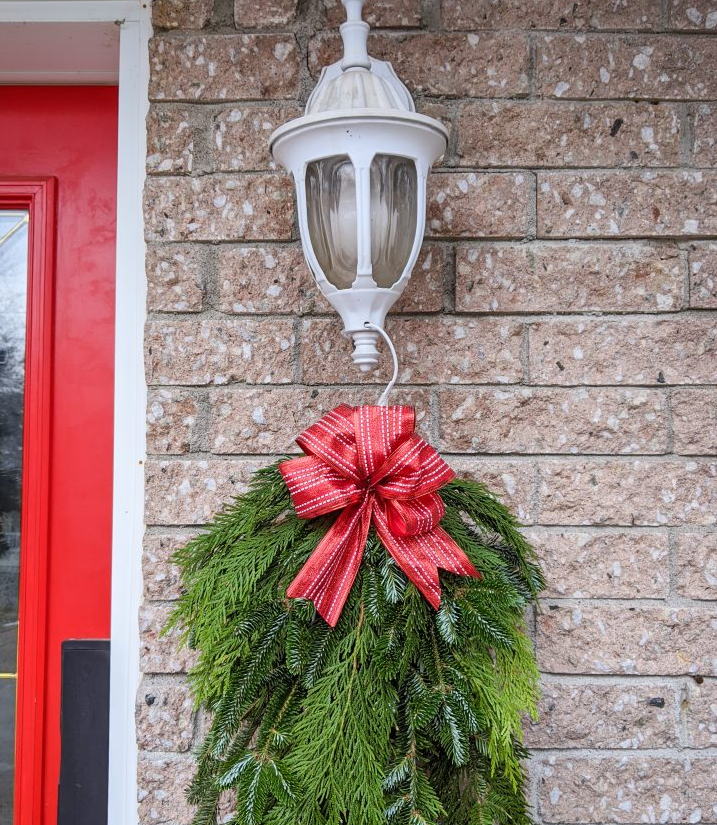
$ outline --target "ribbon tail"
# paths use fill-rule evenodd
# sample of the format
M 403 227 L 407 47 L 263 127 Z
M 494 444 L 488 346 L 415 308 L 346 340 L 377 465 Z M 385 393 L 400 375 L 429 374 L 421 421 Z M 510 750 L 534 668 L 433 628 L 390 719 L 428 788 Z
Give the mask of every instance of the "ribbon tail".
M 331 627 L 335 627 L 358 572 L 362 560 L 371 518 L 371 508 L 366 500 L 361 505 L 348 508 L 342 512 L 318 545 L 287 590 L 289 598 L 304 598 L 312 601 L 318 613 Z
M 422 594 L 434 609 L 438 609 L 441 601 L 441 592 L 438 567 L 460 575 L 481 578 L 481 575 L 455 541 L 442 528 L 437 527 L 428 532 L 413 536 L 397 536 L 391 532 L 382 512 L 377 507 L 374 512 L 374 521 L 377 533 L 386 548 L 410 580 Z

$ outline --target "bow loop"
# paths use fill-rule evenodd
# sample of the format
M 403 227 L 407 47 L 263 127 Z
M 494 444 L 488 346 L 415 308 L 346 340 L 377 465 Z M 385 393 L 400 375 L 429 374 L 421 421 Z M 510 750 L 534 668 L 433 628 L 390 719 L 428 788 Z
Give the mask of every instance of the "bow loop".
M 306 455 L 279 464 L 297 514 L 300 518 L 311 518 L 341 509 L 340 514 L 287 590 L 288 597 L 310 599 L 330 626 L 335 626 L 359 569 L 369 530 L 372 522 L 383 544 L 412 582 L 436 609 L 440 603 L 439 567 L 460 575 L 481 577 L 466 555 L 450 536 L 438 526 L 446 508 L 437 491 L 454 477 L 453 472 L 434 449 L 414 432 L 415 416 L 413 408 L 404 406 L 362 406 L 355 408 L 342 405 L 326 415 L 296 438 Z

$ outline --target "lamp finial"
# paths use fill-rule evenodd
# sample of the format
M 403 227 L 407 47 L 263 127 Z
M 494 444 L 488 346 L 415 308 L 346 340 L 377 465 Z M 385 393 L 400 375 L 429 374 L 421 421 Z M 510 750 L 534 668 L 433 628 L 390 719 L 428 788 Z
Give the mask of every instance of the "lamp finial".
M 341 0 L 346 10 L 347 20 L 340 27 L 344 48 L 344 56 L 341 62 L 341 69 L 345 71 L 353 68 L 371 69 L 371 62 L 367 50 L 367 43 L 369 31 L 369 25 L 362 20 L 362 8 L 365 0 Z

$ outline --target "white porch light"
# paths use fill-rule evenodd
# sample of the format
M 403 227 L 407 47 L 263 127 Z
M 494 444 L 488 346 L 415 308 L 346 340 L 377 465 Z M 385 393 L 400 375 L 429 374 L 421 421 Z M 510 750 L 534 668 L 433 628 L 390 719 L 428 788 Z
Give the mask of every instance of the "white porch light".
M 427 175 L 433 162 L 446 150 L 448 132 L 438 120 L 417 113 L 409 92 L 396 75 L 390 63 L 372 58 L 367 54 L 368 25 L 360 19 L 364 0 L 342 0 L 348 19 L 340 28 L 344 49 L 343 59 L 323 69 L 319 82 L 309 98 L 304 116 L 285 123 L 272 134 L 270 144 L 273 157 L 293 175 L 296 186 L 299 228 L 304 254 L 319 288 L 340 315 L 354 342 L 353 360 L 363 372 L 371 370 L 378 362 L 377 342 L 379 333 L 367 325 L 383 328 L 386 314 L 406 287 L 421 246 L 425 223 Z

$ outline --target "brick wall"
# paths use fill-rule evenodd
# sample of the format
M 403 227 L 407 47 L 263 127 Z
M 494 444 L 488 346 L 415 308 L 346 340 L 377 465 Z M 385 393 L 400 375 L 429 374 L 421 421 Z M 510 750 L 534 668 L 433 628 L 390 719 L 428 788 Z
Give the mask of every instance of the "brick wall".
M 400 352 L 402 386 L 394 398 L 417 405 L 422 430 L 460 472 L 488 482 L 517 513 L 541 552 L 550 585 L 534 627 L 544 687 L 541 722 L 527 733 L 533 750 L 531 792 L 537 819 L 545 823 L 717 823 L 717 390 L 717 0 L 378 0 L 367 7 L 373 55 L 389 59 L 416 96 L 418 107 L 450 125 L 450 148 L 430 181 L 427 239 L 412 281 L 388 325 Z M 235 0 L 156 0 L 152 41 L 146 222 L 149 290 L 147 337 L 148 420 L 146 602 L 141 614 L 143 680 L 138 699 L 141 823 L 189 823 L 182 790 L 192 770 L 188 750 L 200 731 L 182 676 L 192 659 L 156 636 L 179 588 L 167 557 L 265 462 L 291 448 L 293 436 L 338 401 L 374 401 L 388 365 L 364 381 L 354 368 L 337 318 L 312 285 L 298 248 L 291 182 L 270 163 L 266 141 L 273 128 L 299 112 L 322 64 L 337 57 L 339 0 Z

